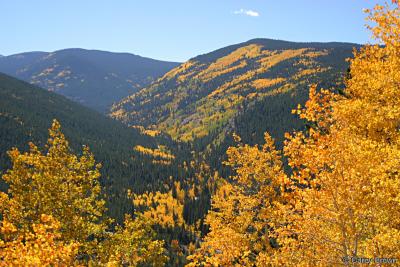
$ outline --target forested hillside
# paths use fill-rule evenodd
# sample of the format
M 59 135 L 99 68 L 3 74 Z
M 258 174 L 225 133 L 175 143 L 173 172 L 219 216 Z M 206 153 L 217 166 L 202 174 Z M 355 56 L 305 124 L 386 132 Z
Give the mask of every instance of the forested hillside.
M 165 241 L 171 265 L 184 261 L 188 251 L 183 248 L 196 242 L 201 234 L 206 229 L 203 223 L 204 216 L 210 206 L 210 198 L 216 184 L 212 177 L 212 171 L 205 165 L 194 162 L 188 145 L 176 142 L 159 132 L 146 130 L 142 127 L 129 128 L 121 123 L 54 93 L 42 89 L 4 74 L 0 74 L 0 175 L 4 175 L 11 166 L 11 154 L 7 154 L 14 146 L 22 152 L 29 151 L 29 143 L 33 142 L 41 150 L 45 149 L 48 141 L 48 131 L 54 118 L 61 124 L 61 129 L 73 152 L 80 156 L 83 145 L 88 146 L 94 156 L 94 160 L 102 165 L 99 169 L 99 180 L 102 190 L 101 195 L 106 201 L 107 215 L 118 223 L 123 223 L 124 214 L 133 214 L 135 210 L 144 212 L 144 216 L 150 222 L 154 220 L 157 225 L 155 235 Z M 4 191 L 8 187 L 1 180 L 0 191 Z M 176 242 L 179 248 L 173 247 Z
M 95 109 L 101 112 L 106 112 L 113 102 L 117 101 L 126 96 L 136 92 L 139 89 L 150 84 L 154 80 L 178 65 L 178 63 L 161 61 L 126 53 L 115 53 L 95 50 L 75 49 L 66 49 L 49 53 L 47 52 L 30 52 L 1 57 L 0 62 L 0 72 L 16 77 L 43 88 L 56 92 L 84 105 Z
M 297 43 L 266 39 L 255 39 L 198 56 L 178 66 L 138 91 L 112 106 L 109 117 L 60 95 L 0 72 L 0 266 L 90 266 L 185 267 L 346 266 L 399 266 L 400 255 L 400 1 L 392 0 L 393 4 L 379 5 L 366 10 L 370 30 L 377 43 L 362 46 L 348 43 Z M 6 66 L 18 72 L 28 62 L 38 62 L 56 55 L 33 52 Z M 258 18 L 259 12 L 241 9 L 233 14 Z M 81 62 L 76 66 L 89 66 Z
M 138 129 L 128 128 L 122 124 L 56 94 L 31 85 L 13 78 L 4 74 L 0 74 L 0 171 L 4 171 L 9 166 L 9 158 L 6 153 L 13 147 L 17 147 L 23 151 L 27 151 L 29 140 L 41 147 L 46 143 L 48 134 L 47 130 L 50 126 L 53 119 L 57 119 L 62 125 L 63 131 L 70 142 L 72 148 L 76 151 L 81 150 L 81 145 L 88 145 L 95 155 L 97 161 L 104 165 L 101 169 L 101 182 L 110 200 L 110 212 L 115 216 L 120 218 L 131 206 L 126 198 L 128 189 L 137 192 L 163 188 L 163 183 L 173 174 L 177 172 L 177 167 L 176 163 L 179 159 L 178 146 L 168 138 L 162 135 L 151 136 Z M 177 154 L 177 158 L 166 163 L 160 161 L 164 159 L 158 155 L 148 155 L 134 149 L 137 145 L 150 150 L 156 150 L 160 147 L 170 150 L 172 154 Z
M 295 117 L 290 115 L 291 109 L 304 102 L 307 96 L 308 88 L 311 83 L 319 83 L 325 87 L 340 84 L 348 66 L 345 59 L 351 56 L 353 48 L 358 48 L 358 45 L 345 43 L 297 43 L 266 39 L 255 39 L 244 43 L 223 48 L 207 54 L 198 56 L 172 70 L 151 85 L 128 97 L 112 107 L 111 116 L 131 125 L 137 124 L 167 132 L 175 139 L 185 141 L 197 140 L 197 146 L 200 148 L 209 144 L 218 145 L 233 131 L 239 131 L 248 140 L 262 140 L 262 132 L 268 129 L 280 136 L 286 130 L 291 130 L 299 125 Z
M 206 222 L 210 227 L 210 231 L 204 238 L 199 249 L 191 256 L 189 266 L 360 266 L 364 265 L 387 266 L 397 266 L 399 262 L 400 219 L 399 184 L 400 100 L 399 96 L 400 66 L 399 58 L 400 52 L 400 17 L 399 6 L 394 7 L 377 5 L 373 10 L 367 10 L 373 35 L 382 45 L 367 45 L 354 54 L 344 88 L 337 88 L 337 92 L 330 90 L 318 90 L 316 86 L 311 86 L 307 102 L 294 110 L 295 114 L 306 122 L 307 127 L 299 131 L 285 133 L 283 149 L 277 149 L 270 134 L 266 132 L 262 143 L 255 145 L 242 143 L 239 136 L 235 137 L 237 144 L 227 150 L 228 159 L 226 163 L 235 173 L 223 184 L 212 198 L 212 207 L 207 215 Z M 284 169 L 284 159 L 288 160 L 289 172 Z

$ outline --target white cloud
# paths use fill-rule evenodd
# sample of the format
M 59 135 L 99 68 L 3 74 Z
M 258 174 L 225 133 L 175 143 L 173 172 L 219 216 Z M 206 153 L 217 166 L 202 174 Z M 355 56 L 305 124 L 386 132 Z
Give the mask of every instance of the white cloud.
M 252 10 L 241 9 L 233 12 L 235 13 L 233 14 L 240 15 L 245 15 L 253 17 L 257 17 L 260 16 L 259 12 Z

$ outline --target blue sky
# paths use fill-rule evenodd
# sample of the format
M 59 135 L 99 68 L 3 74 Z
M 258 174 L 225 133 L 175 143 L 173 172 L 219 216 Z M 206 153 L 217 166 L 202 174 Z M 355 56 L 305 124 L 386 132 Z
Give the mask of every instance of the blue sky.
M 199 54 L 206 53 L 231 44 L 243 42 L 253 38 L 269 38 L 296 41 L 341 41 L 363 43 L 370 42 L 370 34 L 365 28 L 365 15 L 362 10 L 386 1 L 379 0 L 209 0 L 67 0 L 1 0 L 0 5 L 0 54 L 7 55 L 29 51 L 50 51 L 74 47 L 132 53 L 152 58 L 175 61 L 184 61 Z

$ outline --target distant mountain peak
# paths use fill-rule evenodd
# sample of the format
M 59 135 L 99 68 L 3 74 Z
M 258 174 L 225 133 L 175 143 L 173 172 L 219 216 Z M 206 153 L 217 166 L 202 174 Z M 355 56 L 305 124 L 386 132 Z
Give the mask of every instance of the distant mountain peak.
M 63 95 L 77 102 L 105 113 L 113 103 L 125 97 L 150 84 L 154 80 L 160 77 L 173 68 L 179 65 L 179 63 L 162 61 L 127 53 L 116 53 L 98 50 L 91 50 L 79 48 L 69 48 L 50 52 L 29 52 L 11 55 L 0 58 L 0 71 L 49 90 Z

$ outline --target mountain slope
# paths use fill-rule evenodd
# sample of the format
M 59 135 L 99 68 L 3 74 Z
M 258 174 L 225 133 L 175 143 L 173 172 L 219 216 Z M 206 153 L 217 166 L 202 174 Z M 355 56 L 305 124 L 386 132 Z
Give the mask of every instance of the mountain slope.
M 162 136 L 153 137 L 142 133 L 138 130 L 130 128 L 97 112 L 73 102 L 61 96 L 0 73 L 0 173 L 10 166 L 9 159 L 5 152 L 16 146 L 24 151 L 28 150 L 28 142 L 32 141 L 41 147 L 45 144 L 48 136 L 47 130 L 54 118 L 60 121 L 64 133 L 75 151 L 81 151 L 81 146 L 87 144 L 93 152 L 97 161 L 102 163 L 102 182 L 110 199 L 110 213 L 117 217 L 122 216 L 125 211 L 131 208 L 131 202 L 126 200 L 126 190 L 131 188 L 133 192 L 139 192 L 163 186 L 163 182 L 176 167 L 173 160 L 167 164 L 159 164 L 155 163 L 156 158 L 133 149 L 138 146 L 158 151 L 160 147 L 169 147 L 173 149 L 177 146 L 169 139 Z
M 206 139 L 224 139 L 227 133 L 239 126 L 234 124 L 238 117 L 249 112 L 256 106 L 268 100 L 270 107 L 279 108 L 289 113 L 292 105 L 280 104 L 277 96 L 285 94 L 289 96 L 289 102 L 295 104 L 304 102 L 302 95 L 307 92 L 309 84 L 316 82 L 329 81 L 325 85 L 332 85 L 340 82 L 343 74 L 348 67 L 345 59 L 351 56 L 353 47 L 359 45 L 344 43 L 297 43 L 266 39 L 255 39 L 247 42 L 223 48 L 207 54 L 196 57 L 172 70 L 146 88 L 124 99 L 112 107 L 111 116 L 131 125 L 137 124 L 167 132 L 176 139 L 186 141 Z M 263 111 L 267 114 L 273 112 L 267 108 Z
M 152 81 L 178 65 L 178 63 L 160 61 L 142 57 L 136 55 L 125 53 L 114 53 L 94 50 L 74 49 L 66 49 L 50 53 L 44 52 L 31 52 L 2 57 L 0 59 L 0 71 L 54 92 L 56 92 L 84 105 L 95 109 L 102 112 L 106 111 L 112 103 L 137 91 L 138 89 L 150 84 Z

